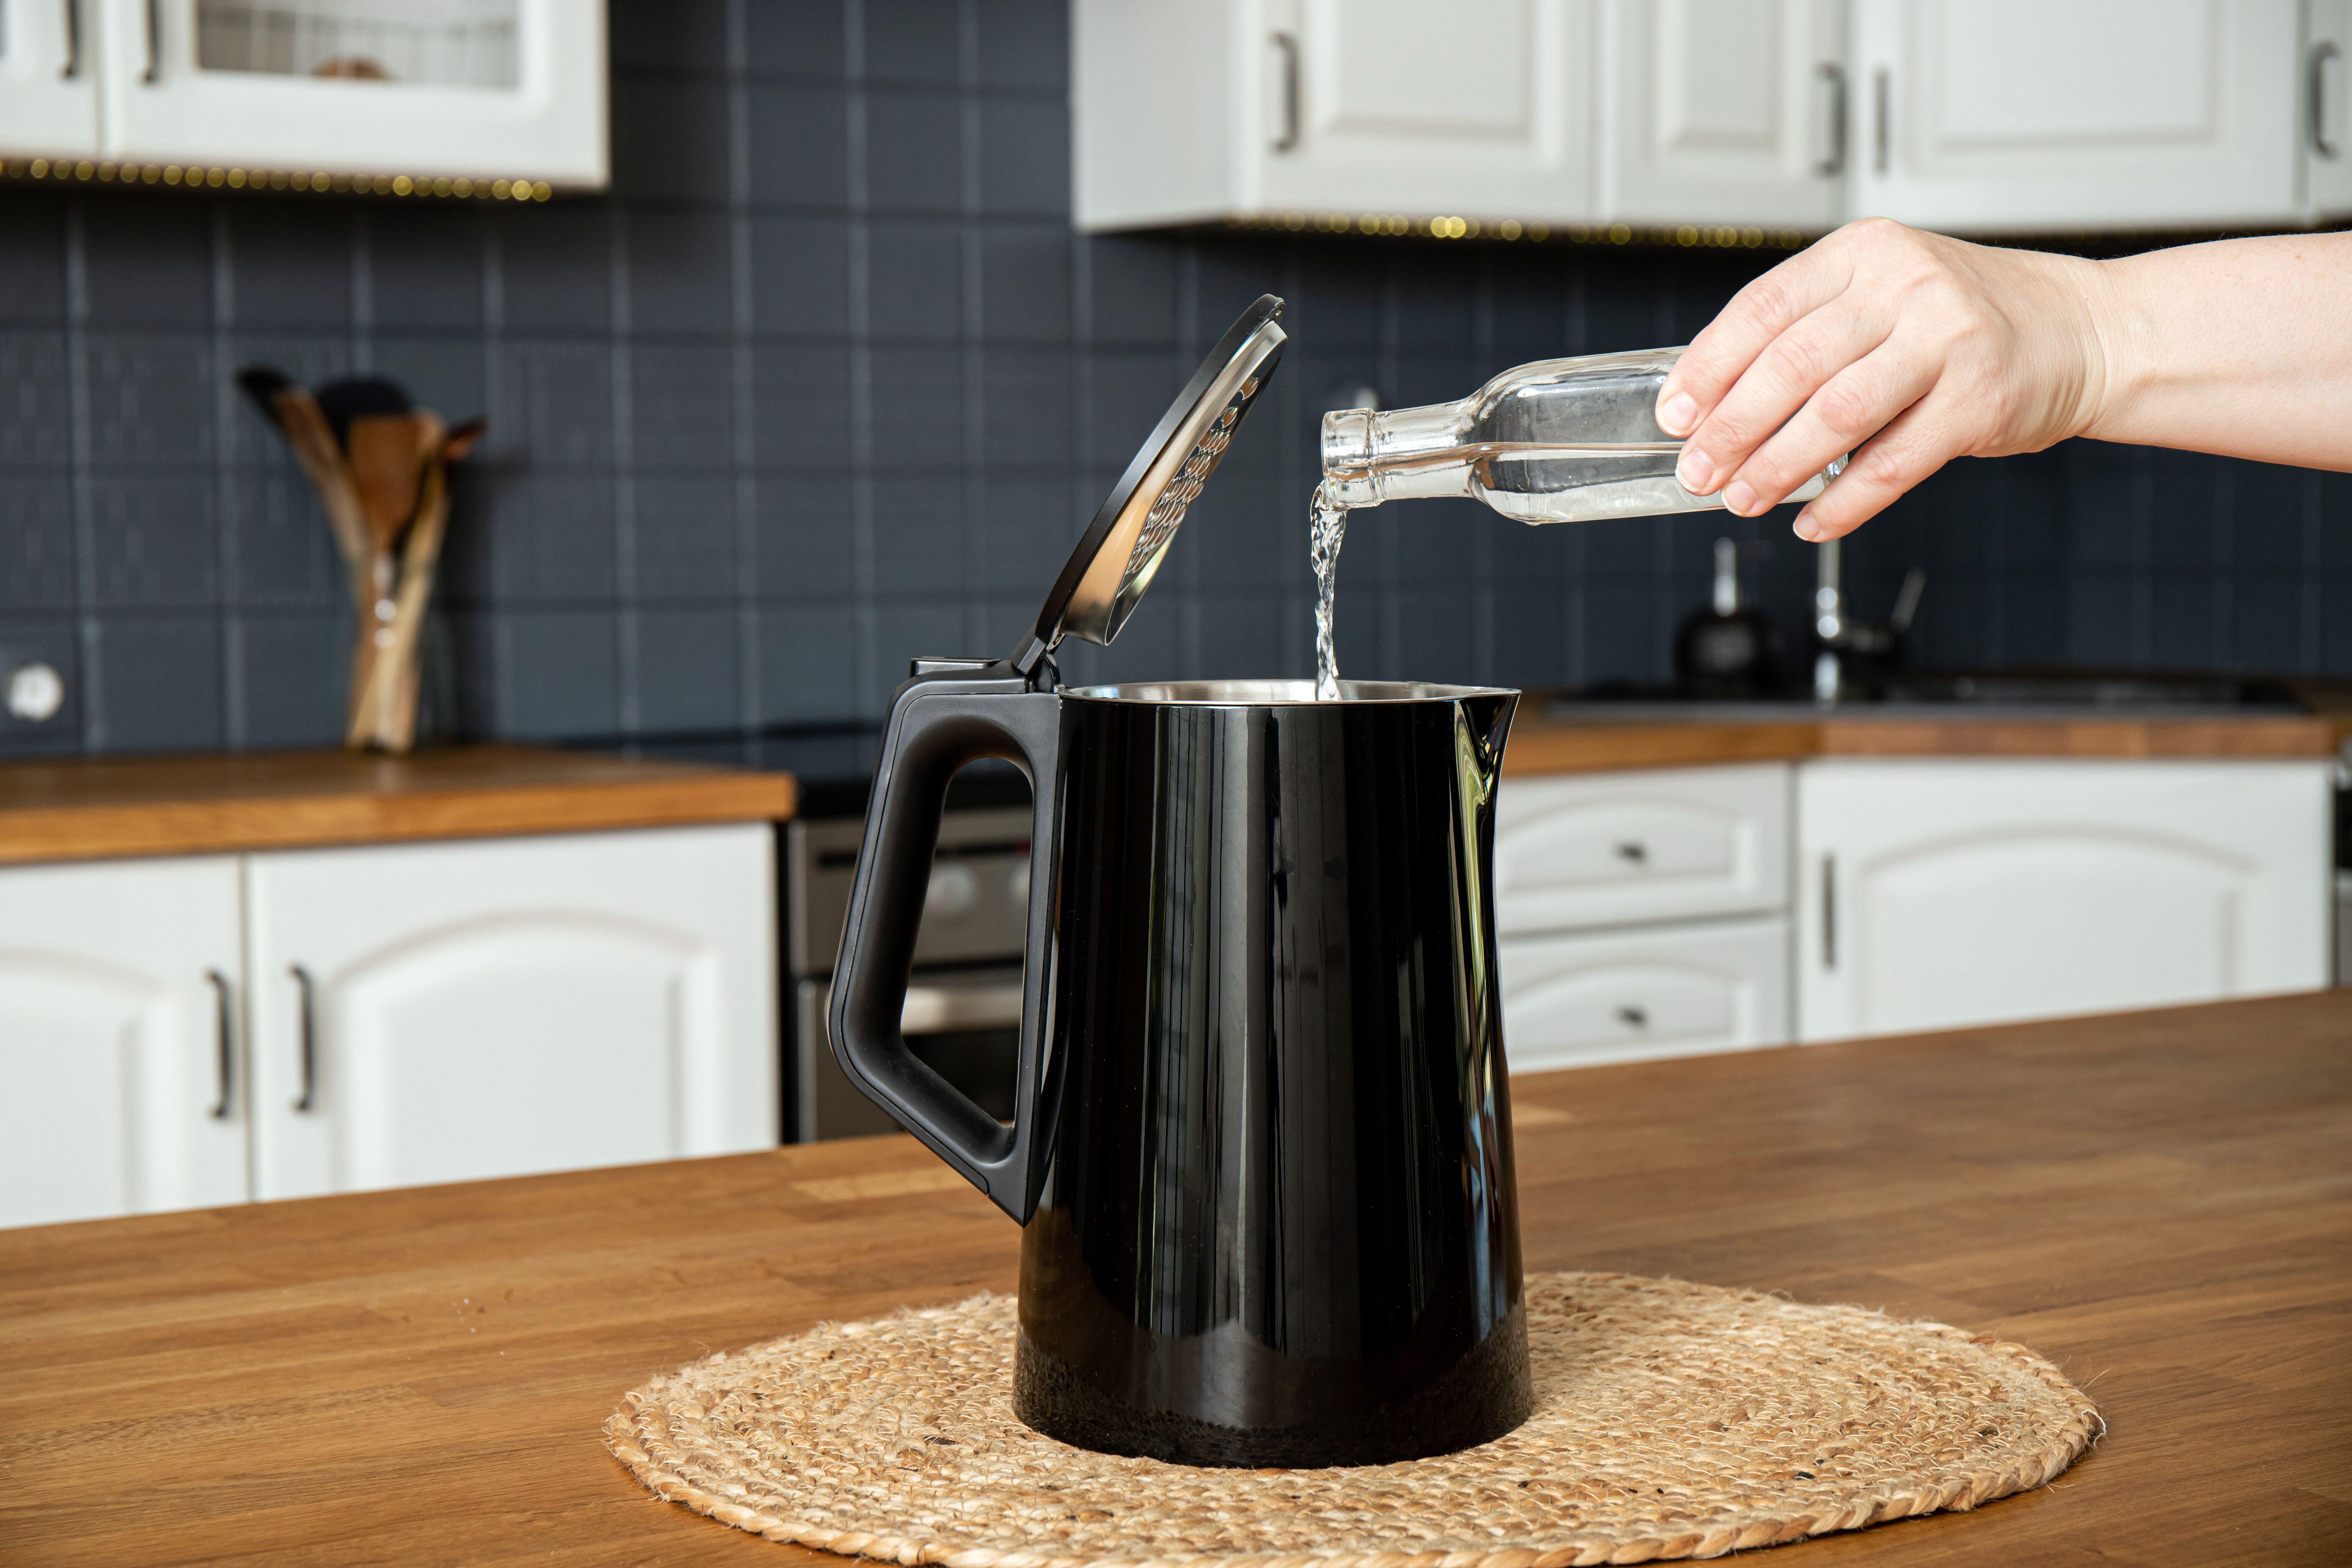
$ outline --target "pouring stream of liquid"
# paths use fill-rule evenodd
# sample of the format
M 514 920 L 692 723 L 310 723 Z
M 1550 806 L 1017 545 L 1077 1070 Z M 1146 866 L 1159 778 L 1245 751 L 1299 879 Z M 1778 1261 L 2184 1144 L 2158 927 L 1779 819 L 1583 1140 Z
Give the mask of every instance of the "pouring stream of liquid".
M 1337 566 L 1345 534 L 1348 509 L 1337 500 L 1332 484 L 1327 480 L 1315 490 L 1310 508 L 1310 558 L 1317 579 L 1316 640 L 1317 663 L 1316 699 L 1319 701 L 1337 701 L 1340 697 L 1333 633 Z

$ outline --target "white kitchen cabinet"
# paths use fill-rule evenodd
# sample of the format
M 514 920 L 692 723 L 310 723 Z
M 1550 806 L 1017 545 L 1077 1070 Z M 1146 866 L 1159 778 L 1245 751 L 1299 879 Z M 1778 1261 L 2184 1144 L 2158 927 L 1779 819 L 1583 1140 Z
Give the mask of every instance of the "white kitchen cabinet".
M 456 179 L 599 188 L 608 182 L 605 7 L 563 0 L 16 0 L 0 4 L 0 154 L 152 164 Z
M 763 824 L 252 856 L 249 861 L 257 1195 L 274 1198 L 759 1149 L 777 1142 L 779 1116 L 772 829 Z
M 0 1082 L 7 1086 L 0 1122 L 0 1226 L 43 1223 L 235 1202 L 247 1197 L 247 1097 L 238 1037 L 242 1006 L 239 868 L 234 856 L 0 869 Z
M 1798 779 L 1797 1026 L 1803 1040 L 1928 1029 L 2317 988 L 2329 983 L 2332 763 L 2326 762 L 1824 760 L 1802 767 Z
M 1507 777 L 1496 798 L 1495 870 L 1497 929 L 1505 936 L 1771 910 L 1787 905 L 1790 769 L 1784 763 L 1589 773 L 1547 778 Z
M 102 12 L 105 72 L 101 106 L 107 155 L 121 162 L 219 163 L 350 173 L 519 178 L 595 187 L 607 183 L 604 6 L 569 0 L 82 0 Z
M 1770 918 L 1549 937 L 1505 939 L 1496 944 L 1507 1058 L 1515 1072 L 1784 1045 L 1790 1039 L 1789 932 L 1785 917 Z
M 96 50 L 83 8 L 92 0 L 56 0 L 51 5 L 18 0 L 0 5 L 0 147 L 17 157 L 94 159 L 100 155 Z
M 1846 14 L 1843 0 L 1606 0 L 1601 14 L 1602 69 L 1600 216 L 1636 224 L 1733 224 L 1826 229 L 1838 222 L 1851 144 L 1852 108 L 1844 68 Z
M 2324 220 L 2352 216 L 2352 0 L 2309 0 L 2306 15 L 2308 26 L 2300 105 L 2309 202 L 2314 217 Z
M 1075 216 L 1079 227 L 1093 230 L 1287 212 L 1566 221 L 1592 212 L 1594 0 L 1459 0 L 1439 8 L 1408 0 L 1226 0 L 1226 4 L 1181 5 L 1166 0 L 1077 0 L 1073 8 Z
M 1851 216 L 1881 215 L 1937 230 L 2010 232 L 2290 223 L 2302 217 L 2296 174 L 2301 89 L 2297 0 L 1853 0 L 1851 66 L 1857 112 Z

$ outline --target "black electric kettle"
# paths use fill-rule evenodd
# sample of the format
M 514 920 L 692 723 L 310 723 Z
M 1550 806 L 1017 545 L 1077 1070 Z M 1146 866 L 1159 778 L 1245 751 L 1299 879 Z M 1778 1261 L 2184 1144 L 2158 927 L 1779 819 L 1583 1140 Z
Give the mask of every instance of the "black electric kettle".
M 1265 296 L 1241 317 L 1186 386 L 1089 526 L 1021 647 L 1007 660 L 923 659 L 892 699 L 829 1016 L 837 1058 L 849 1078 L 1024 1226 L 1013 1409 L 1033 1429 L 1087 1448 L 1202 1465 L 1292 1468 L 1385 1462 L 1453 1450 L 1509 1432 L 1530 1410 L 1513 1157 L 1496 971 L 1491 867 L 1494 792 L 1515 691 L 1354 681 L 1319 703 L 1309 681 L 1227 681 L 1061 688 L 1051 655 L 1065 636 L 1108 644 L 1125 622 L 1281 354 L 1280 300 Z M 1029 774 L 1036 803 L 1015 1115 L 1000 1124 L 908 1051 L 899 1026 L 911 956 L 948 781 L 982 756 L 1009 758 Z

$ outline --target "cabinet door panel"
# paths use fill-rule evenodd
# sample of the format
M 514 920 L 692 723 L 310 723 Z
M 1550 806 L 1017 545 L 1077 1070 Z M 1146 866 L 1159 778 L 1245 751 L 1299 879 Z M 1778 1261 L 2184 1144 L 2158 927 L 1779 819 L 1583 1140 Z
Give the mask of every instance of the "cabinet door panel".
M 556 0 L 84 0 L 103 16 L 106 47 L 102 126 L 107 156 L 126 162 L 256 165 L 267 169 L 534 179 L 575 186 L 602 186 L 607 180 L 604 6 Z
M 1855 82 L 1864 133 L 1854 184 L 1857 209 L 1934 228 L 2004 231 L 2281 221 L 2295 216 L 2296 10 L 2294 0 L 2075 0 L 2061 6 L 2020 0 L 1855 0 Z
M 1781 906 L 1786 897 L 1788 770 L 1782 763 L 1736 767 L 1668 770 L 1505 781 L 1497 803 L 1496 857 L 1497 929 L 1518 933 L 1759 910 Z
M 1602 216 L 1640 223 L 1748 224 L 1823 228 L 1835 223 L 1842 188 L 1837 117 L 1844 48 L 1844 8 L 1834 0 L 1610 0 L 1603 13 L 1604 105 Z
M 2328 978 L 2330 783 L 2328 763 L 1811 763 L 1800 771 L 1800 1030 L 1805 1039 L 1945 1027 L 2317 987 Z
M 79 9 L 68 9 L 69 0 L 14 0 L 0 5 L 0 152 L 16 158 L 95 159 L 100 155 L 96 21 L 84 0 L 70 0 Z
M 2069 831 L 2033 826 L 1978 833 L 1865 859 L 1853 870 L 1849 945 L 1859 979 L 1858 1011 L 1873 1028 L 1921 1029 L 1980 1021 L 1993 989 L 2018 1017 L 2118 1009 L 2231 995 L 2242 986 L 2237 941 L 2240 909 L 2260 870 L 2251 859 L 2161 833 L 2105 833 L 2086 823 Z
M 779 1102 L 772 830 L 762 825 L 254 857 L 252 879 L 257 985 L 257 1182 L 265 1197 L 439 1182 L 753 1149 L 776 1142 Z M 294 969 L 310 976 L 312 1105 L 303 1110 L 303 989 Z
M 1242 40 L 1247 60 L 1262 73 L 1265 137 L 1244 153 L 1255 192 L 1244 192 L 1244 207 L 1566 220 L 1590 213 L 1593 18 L 1585 0 L 1462 0 L 1435 10 L 1410 0 L 1276 0 L 1265 8 L 1265 35 Z M 1297 113 L 1294 136 L 1288 134 L 1294 71 Z
M 237 1202 L 249 1195 L 235 985 L 240 971 L 238 866 L 233 858 L 26 868 L 0 871 L 0 1082 L 7 1086 L 5 1131 L 0 1131 L 0 1225 L 31 1224 Z
M 1777 920 L 1506 941 L 1497 947 L 1507 1056 L 1514 1071 L 1731 1050 L 1785 1043 L 1789 1037 L 1787 922 Z

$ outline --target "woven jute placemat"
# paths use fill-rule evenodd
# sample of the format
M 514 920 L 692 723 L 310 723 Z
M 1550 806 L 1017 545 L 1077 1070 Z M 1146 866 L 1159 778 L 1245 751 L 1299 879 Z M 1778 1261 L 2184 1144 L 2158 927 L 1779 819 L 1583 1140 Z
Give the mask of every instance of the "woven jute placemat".
M 1011 1410 L 1015 1302 L 999 1295 L 814 1331 L 700 1362 L 629 1393 L 604 1428 L 611 1450 L 652 1490 L 747 1531 L 836 1552 L 959 1568 L 1248 1564 L 1255 1568 L 1533 1568 L 1708 1556 L 1943 1510 L 1963 1510 L 2052 1479 L 2104 1429 L 2094 1405 L 2050 1363 L 2021 1347 L 1946 1326 L 1687 1283 L 1595 1272 L 1530 1276 L 1526 1291 L 1536 1403 L 1531 1419 L 1507 1436 L 1454 1455 L 1377 1467 L 1285 1471 L 1198 1468 L 1083 1451 L 1028 1430 Z

